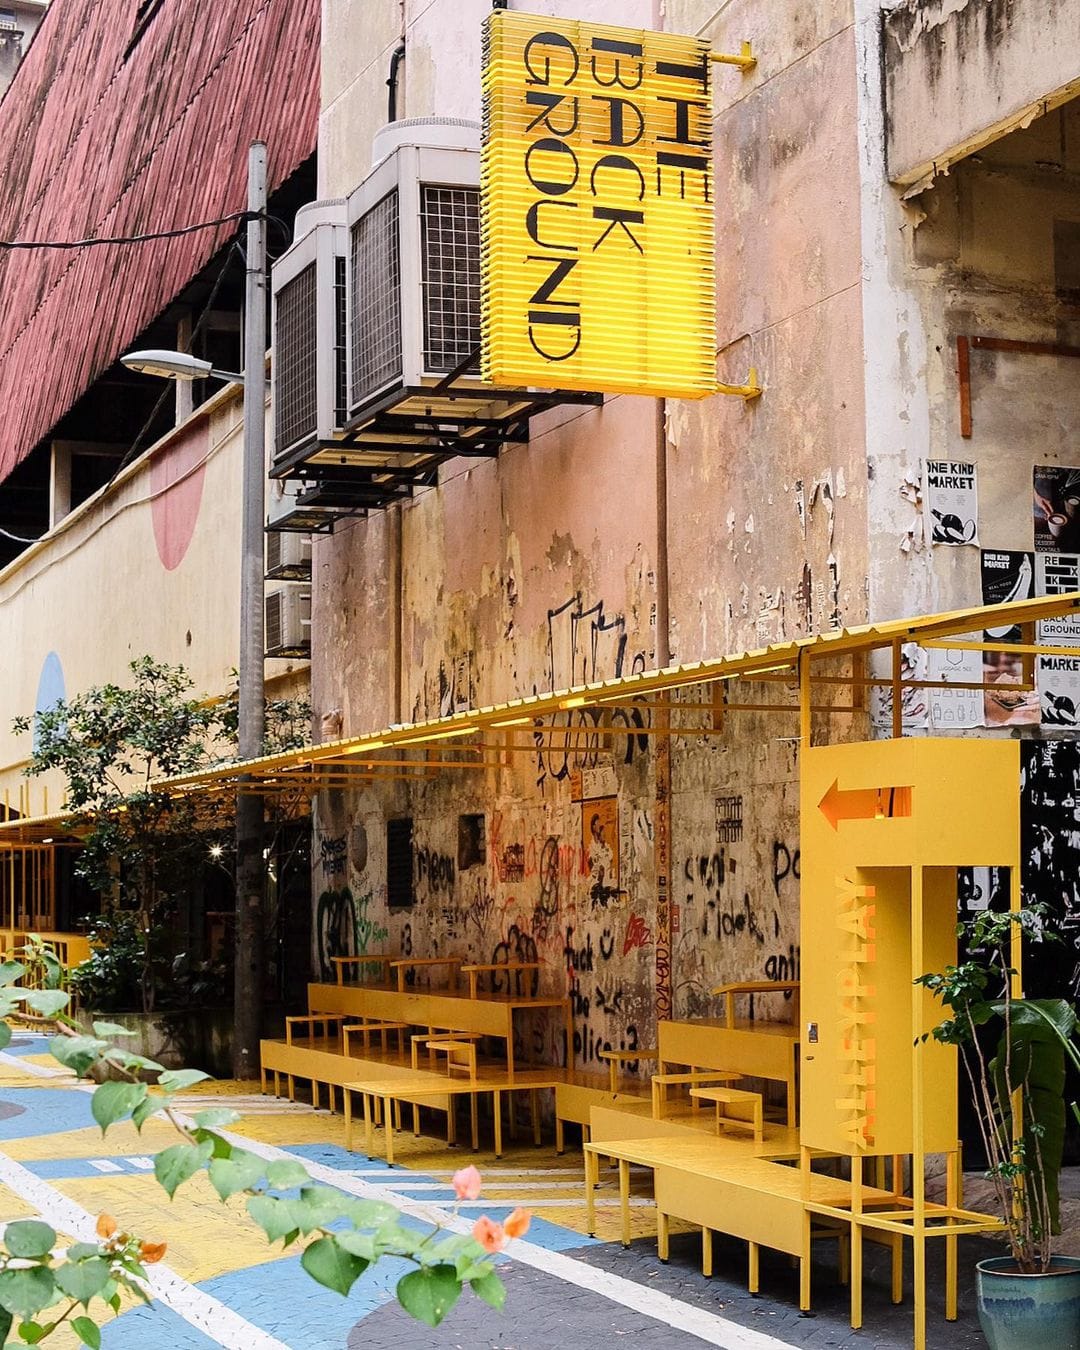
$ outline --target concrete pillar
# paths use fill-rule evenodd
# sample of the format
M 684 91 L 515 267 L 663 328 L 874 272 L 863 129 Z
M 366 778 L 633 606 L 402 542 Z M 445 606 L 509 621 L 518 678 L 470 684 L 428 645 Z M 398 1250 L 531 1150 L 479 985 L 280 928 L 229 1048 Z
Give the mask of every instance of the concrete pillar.
M 70 442 L 54 441 L 51 446 L 49 504 L 49 528 L 53 528 L 70 513 L 71 507 L 72 481 L 71 477 L 72 457 Z

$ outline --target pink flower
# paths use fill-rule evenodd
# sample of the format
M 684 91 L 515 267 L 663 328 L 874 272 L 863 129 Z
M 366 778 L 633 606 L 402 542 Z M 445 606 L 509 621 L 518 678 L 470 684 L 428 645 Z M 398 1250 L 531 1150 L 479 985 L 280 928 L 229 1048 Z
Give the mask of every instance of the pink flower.
M 474 1200 L 478 1198 L 481 1192 L 482 1182 L 481 1174 L 475 1166 L 471 1165 L 456 1172 L 452 1179 L 452 1184 L 457 1200 Z
M 502 1224 L 496 1223 L 486 1216 L 482 1216 L 475 1223 L 472 1232 L 472 1236 L 487 1253 L 496 1253 L 502 1250 L 506 1241 L 506 1235 Z
M 520 1207 L 513 1210 L 505 1221 L 504 1230 L 507 1238 L 520 1238 L 528 1231 L 531 1221 L 531 1215 L 529 1211 Z

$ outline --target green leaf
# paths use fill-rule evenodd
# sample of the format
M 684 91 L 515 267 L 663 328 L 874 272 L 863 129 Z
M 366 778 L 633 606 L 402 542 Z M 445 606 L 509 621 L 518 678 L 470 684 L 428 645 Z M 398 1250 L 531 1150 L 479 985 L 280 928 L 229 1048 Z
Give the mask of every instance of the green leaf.
M 234 1148 L 230 1158 L 215 1158 L 209 1165 L 209 1180 L 223 1202 L 238 1192 L 249 1189 L 261 1180 L 266 1170 L 265 1160 L 252 1153 Z
M 68 1261 L 81 1261 L 91 1258 L 97 1258 L 100 1254 L 99 1244 L 93 1243 L 80 1243 L 73 1243 L 67 1250 L 66 1254 Z
M 195 1112 L 192 1118 L 196 1126 L 208 1130 L 224 1127 L 237 1122 L 241 1119 L 241 1114 L 230 1108 L 214 1107 Z
M 14 961 L 5 961 L 0 964 L 0 986 L 7 986 L 14 983 L 26 973 L 26 967 L 22 963 Z
M 172 1199 L 179 1186 L 201 1169 L 211 1155 L 212 1145 L 207 1141 L 193 1145 L 183 1144 L 172 1146 L 156 1156 L 154 1160 L 154 1170 L 158 1181 Z
M 271 1162 L 265 1166 L 265 1174 L 269 1187 L 278 1190 L 288 1190 L 310 1182 L 311 1178 L 306 1168 L 299 1162 L 289 1159 Z
M 28 1321 L 22 1323 L 18 1329 L 19 1336 L 25 1343 L 36 1344 L 44 1338 L 49 1328 L 36 1322 Z
M 50 1053 L 62 1064 L 71 1069 L 80 1077 L 85 1077 L 89 1069 L 100 1057 L 102 1051 L 108 1048 L 107 1043 L 95 1038 L 84 1036 L 71 1037 L 59 1035 L 50 1039 L 49 1045 Z
M 297 1231 L 300 1226 L 297 1215 L 297 1209 L 299 1202 L 260 1195 L 250 1197 L 247 1203 L 248 1213 L 255 1223 L 266 1233 L 268 1240 L 272 1243 Z
M 321 1237 L 304 1249 L 301 1259 L 302 1268 L 315 1280 L 322 1285 L 347 1297 L 353 1284 L 369 1265 L 367 1261 L 343 1249 L 333 1237 Z
M 83 1344 L 94 1350 L 100 1350 L 101 1342 L 101 1336 L 99 1328 L 89 1317 L 79 1316 L 71 1319 L 71 1326 L 73 1330 L 80 1338 Z
M 399 1211 L 393 1206 L 385 1202 L 370 1200 L 346 1200 L 343 1214 L 358 1228 L 378 1228 L 388 1223 L 396 1223 L 399 1217 Z
M 13 1315 L 29 1321 L 42 1309 L 50 1305 L 55 1299 L 55 1283 L 52 1271 L 42 1265 L 21 1269 L 8 1269 L 0 1272 L 0 1305 Z
M 110 1263 L 99 1256 L 76 1263 L 67 1263 L 58 1266 L 53 1270 L 57 1285 L 68 1297 L 88 1306 L 91 1299 L 101 1293 L 110 1278 Z
M 199 1082 L 208 1080 L 210 1075 L 200 1070 L 192 1069 L 168 1070 L 162 1073 L 159 1079 L 159 1086 L 165 1091 L 172 1093 L 180 1092 Z
M 20 1220 L 8 1224 L 4 1233 L 4 1243 L 12 1256 L 20 1258 L 35 1259 L 46 1255 L 51 1252 L 57 1241 L 57 1233 L 47 1224 L 38 1220 Z
M 493 1270 L 488 1273 L 470 1281 L 470 1286 L 473 1292 L 492 1308 L 499 1310 L 503 1307 L 506 1297 L 506 1289 L 500 1277 Z
M 403 1276 L 396 1286 L 396 1291 L 399 1302 L 412 1317 L 432 1327 L 437 1327 L 459 1298 L 462 1286 L 452 1265 L 438 1265 L 413 1271 Z
M 0 1020 L 0 1050 L 6 1049 L 12 1040 L 12 1032 L 10 1027 L 6 1021 Z
M 353 1203 L 350 1199 L 331 1187 L 317 1184 L 302 1186 L 297 1210 L 301 1228 L 306 1234 L 320 1227 L 324 1227 L 341 1218 L 348 1217 Z
M 152 1094 L 148 1092 L 141 1102 L 136 1105 L 132 1112 L 132 1121 L 140 1132 L 143 1125 L 152 1115 L 167 1108 L 172 1101 L 172 1097 L 168 1095 Z
M 353 1231 L 345 1231 L 335 1235 L 338 1243 L 344 1250 L 370 1263 L 378 1258 L 380 1253 L 376 1245 L 376 1240 L 372 1235 Z
M 148 1094 L 148 1089 L 146 1083 L 132 1083 L 108 1081 L 96 1088 L 92 1097 L 91 1108 L 94 1118 L 101 1127 L 103 1136 L 109 1126 L 119 1120 L 126 1117 L 145 1100 Z
M 27 1007 L 36 1013 L 44 1017 L 51 1018 L 63 1010 L 70 1002 L 70 995 L 64 991 L 47 989 L 27 990 L 23 992 L 23 999 Z
M 131 1037 L 135 1036 L 137 1032 L 118 1024 L 106 1021 L 94 1021 L 92 1025 L 95 1036 L 102 1038 Z
M 229 1141 L 219 1134 L 211 1131 L 197 1129 L 194 1133 L 197 1141 L 201 1143 L 208 1143 L 211 1148 L 211 1156 L 216 1159 L 227 1159 L 231 1157 L 234 1151 L 234 1146 Z
M 990 1067 L 997 1103 L 1007 1130 L 1014 1133 L 1012 1092 L 1022 1092 L 1023 1185 L 1031 1212 L 1050 1233 L 1060 1233 L 1059 1180 L 1063 1157 L 1066 1112 L 1063 1096 L 1066 1081 L 1065 1058 L 1060 1027 L 1071 1025 L 1068 1006 L 1057 1000 L 1013 1000 L 1009 1032 L 1003 1033 Z M 1061 1004 L 1044 1017 L 1043 1009 L 1052 1004 Z

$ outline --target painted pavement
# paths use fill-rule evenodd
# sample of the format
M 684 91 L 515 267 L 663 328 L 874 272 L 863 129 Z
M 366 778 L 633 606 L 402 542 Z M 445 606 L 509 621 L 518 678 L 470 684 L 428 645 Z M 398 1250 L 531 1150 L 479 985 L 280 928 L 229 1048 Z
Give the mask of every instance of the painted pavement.
M 90 1116 L 90 1091 L 49 1058 L 42 1037 L 18 1036 L 0 1059 L 0 1223 L 39 1214 L 69 1240 L 89 1237 L 102 1210 L 141 1236 L 169 1243 L 166 1261 L 152 1269 L 155 1299 L 149 1307 L 129 1306 L 103 1326 L 103 1350 L 202 1350 L 216 1346 L 236 1350 L 423 1350 L 457 1346 L 462 1350 L 589 1350 L 606 1337 L 626 1338 L 638 1350 L 693 1350 L 706 1344 L 736 1350 L 770 1350 L 783 1346 L 860 1346 L 896 1350 L 911 1343 L 907 1312 L 889 1307 L 885 1271 L 869 1271 L 866 1330 L 857 1337 L 846 1325 L 846 1293 L 826 1268 L 816 1272 L 817 1317 L 798 1317 L 795 1275 L 785 1259 L 763 1260 L 763 1286 L 773 1297 L 751 1298 L 743 1285 L 745 1253 L 739 1244 L 718 1244 L 717 1274 L 709 1281 L 700 1276 L 697 1234 L 674 1226 L 673 1260 L 665 1267 L 656 1260 L 655 1225 L 644 1173 L 636 1178 L 632 1216 L 635 1241 L 629 1253 L 619 1246 L 616 1174 L 608 1174 L 599 1191 L 597 1241 L 586 1237 L 580 1155 L 511 1141 L 503 1158 L 448 1149 L 435 1138 L 401 1133 L 398 1167 L 344 1149 L 342 1116 L 250 1093 L 247 1085 L 212 1082 L 177 1100 L 191 1110 L 224 1100 L 244 1114 L 231 1133 L 268 1159 L 287 1155 L 302 1160 L 317 1179 L 353 1194 L 391 1199 L 411 1222 L 438 1220 L 453 1228 L 451 1172 L 473 1160 L 484 1174 L 484 1199 L 463 1206 L 456 1227 L 469 1226 L 481 1211 L 499 1219 L 521 1204 L 534 1213 L 527 1240 L 512 1243 L 502 1263 L 510 1297 L 500 1315 L 467 1293 L 441 1327 L 433 1331 L 410 1320 L 395 1303 L 392 1288 L 406 1267 L 390 1262 L 362 1276 L 347 1300 L 315 1284 L 300 1268 L 299 1254 L 270 1247 L 236 1200 L 223 1206 L 202 1176 L 186 1184 L 171 1203 L 152 1175 L 152 1154 L 177 1140 L 170 1125 L 151 1120 L 140 1135 L 129 1125 L 113 1127 L 104 1139 Z M 950 1329 L 941 1321 L 931 1332 L 931 1345 L 963 1350 L 982 1344 L 970 1313 Z M 49 1343 L 63 1350 L 77 1343 L 56 1333 Z

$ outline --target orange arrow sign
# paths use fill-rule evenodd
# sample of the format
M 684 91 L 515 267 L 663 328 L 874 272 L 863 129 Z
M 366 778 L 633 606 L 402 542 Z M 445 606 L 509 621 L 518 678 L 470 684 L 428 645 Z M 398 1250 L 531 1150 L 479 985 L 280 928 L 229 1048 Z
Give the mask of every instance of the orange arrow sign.
M 910 786 L 841 790 L 836 779 L 832 784 L 819 803 L 819 808 L 836 831 L 841 820 L 870 819 L 882 819 L 911 816 L 913 790 Z

